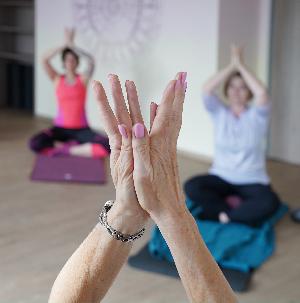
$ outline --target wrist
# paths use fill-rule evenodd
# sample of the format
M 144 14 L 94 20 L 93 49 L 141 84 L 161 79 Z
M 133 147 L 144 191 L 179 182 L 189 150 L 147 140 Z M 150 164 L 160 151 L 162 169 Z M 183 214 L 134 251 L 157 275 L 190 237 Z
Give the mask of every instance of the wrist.
M 119 203 L 116 200 L 113 206 L 108 212 L 107 215 L 107 220 L 108 224 L 117 230 L 125 234 L 133 234 L 137 232 L 142 229 L 145 225 L 147 221 L 148 217 L 147 213 L 140 208 L 140 210 L 135 210 L 127 208 L 124 203 Z M 134 201 L 130 203 L 135 203 Z
M 163 225 L 170 225 L 175 224 L 182 220 L 184 216 L 190 215 L 190 213 L 185 204 L 186 203 L 180 203 L 175 206 L 174 203 L 168 203 L 169 207 L 160 208 L 160 209 L 152 211 L 150 215 L 152 219 L 158 226 Z
M 74 46 L 74 44 L 70 42 L 66 42 L 64 46 L 64 48 L 71 48 L 71 50 Z
M 244 68 L 244 65 L 242 61 L 238 60 L 235 65 L 237 66 L 235 67 L 239 70 Z
M 234 62 L 231 62 L 228 68 L 229 73 L 233 72 L 238 69 L 238 67 L 237 63 L 233 61 Z

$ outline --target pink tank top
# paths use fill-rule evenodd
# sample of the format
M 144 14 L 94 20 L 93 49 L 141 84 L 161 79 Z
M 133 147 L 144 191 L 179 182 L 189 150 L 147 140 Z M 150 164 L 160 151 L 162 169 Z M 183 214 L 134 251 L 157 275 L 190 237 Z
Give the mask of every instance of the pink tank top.
M 54 120 L 54 125 L 59 127 L 76 129 L 83 128 L 88 126 L 85 109 L 86 95 L 86 87 L 82 81 L 79 75 L 77 75 L 74 84 L 68 84 L 65 80 L 65 76 L 61 76 L 57 85 L 56 91 L 58 110 L 57 116 Z

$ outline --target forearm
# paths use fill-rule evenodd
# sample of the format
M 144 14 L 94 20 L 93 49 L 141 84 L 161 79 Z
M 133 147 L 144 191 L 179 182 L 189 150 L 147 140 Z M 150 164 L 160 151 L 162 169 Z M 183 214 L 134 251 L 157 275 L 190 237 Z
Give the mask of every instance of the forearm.
M 94 62 L 94 59 L 92 55 L 84 50 L 74 45 L 71 48 L 80 56 L 84 57 L 85 58 L 90 62 Z
M 90 79 L 94 71 L 95 63 L 94 58 L 92 55 L 81 49 L 76 46 L 73 46 L 72 48 L 77 54 L 85 59 L 87 63 L 87 68 L 85 72 L 84 73 L 85 79 L 86 77 L 86 82 Z
M 104 296 L 110 287 L 128 256 L 132 245 L 131 243 L 124 243 L 113 238 L 102 225 L 98 224 L 66 263 L 54 283 L 49 300 L 50 303 L 72 303 L 99 302 Z M 123 216 L 123 212 L 113 207 L 108 213 L 108 221 L 110 225 L 124 233 L 134 233 L 138 231 L 140 227 L 144 222 L 140 222 L 129 216 Z
M 178 271 L 190 301 L 202 303 L 236 302 L 235 296 L 229 285 L 218 266 L 212 257 L 201 237 L 194 219 L 184 205 L 181 210 L 176 210 L 172 213 L 155 215 L 153 217 L 169 247 L 175 262 Z
M 45 61 L 49 62 L 52 58 L 62 51 L 64 47 L 62 46 L 52 49 L 48 50 L 43 56 L 43 60 L 45 63 Z
M 231 64 L 219 72 L 211 78 L 204 84 L 203 89 L 204 93 L 211 94 L 218 86 L 222 84 L 227 77 L 235 70 L 235 67 Z
M 254 95 L 256 100 L 260 103 L 263 103 L 268 101 L 268 95 L 266 87 L 252 74 L 244 64 L 239 64 L 237 68 L 238 68 L 239 73 L 240 72 L 246 83 L 247 84 Z

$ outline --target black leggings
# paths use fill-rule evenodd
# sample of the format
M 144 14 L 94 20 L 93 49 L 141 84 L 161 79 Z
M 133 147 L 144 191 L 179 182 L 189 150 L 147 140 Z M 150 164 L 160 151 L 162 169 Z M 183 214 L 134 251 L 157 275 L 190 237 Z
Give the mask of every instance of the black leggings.
M 205 175 L 195 177 L 187 181 L 184 186 L 185 192 L 188 198 L 201 206 L 203 210 L 200 215 L 200 219 L 214 220 L 218 220 L 218 216 L 220 212 L 225 212 L 231 220 L 242 223 L 254 226 L 260 225 L 276 211 L 280 203 L 280 201 L 277 195 L 272 189 L 270 185 L 256 184 L 232 185 L 234 184 L 229 183 L 217 176 L 213 175 Z M 236 208 L 230 208 L 228 204 L 225 201 L 226 198 L 234 195 L 240 197 L 242 201 L 240 205 Z
M 109 141 L 107 137 L 101 134 L 95 132 L 88 127 L 79 129 L 69 129 L 58 127 L 52 127 L 41 132 L 31 138 L 29 144 L 31 149 L 35 152 L 40 152 L 45 149 L 54 147 L 55 141 L 65 142 L 74 140 L 81 144 L 86 143 L 96 143 L 101 144 L 109 153 L 110 151 Z

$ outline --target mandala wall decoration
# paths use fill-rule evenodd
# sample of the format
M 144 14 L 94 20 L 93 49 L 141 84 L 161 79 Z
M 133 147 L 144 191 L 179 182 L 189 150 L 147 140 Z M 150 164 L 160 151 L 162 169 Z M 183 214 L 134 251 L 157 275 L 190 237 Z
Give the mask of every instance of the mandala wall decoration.
M 107 60 L 123 60 L 131 57 L 150 47 L 157 37 L 159 32 L 160 25 L 161 7 L 160 0 L 73 0 L 72 6 L 75 26 L 87 47 L 95 54 L 102 59 Z

